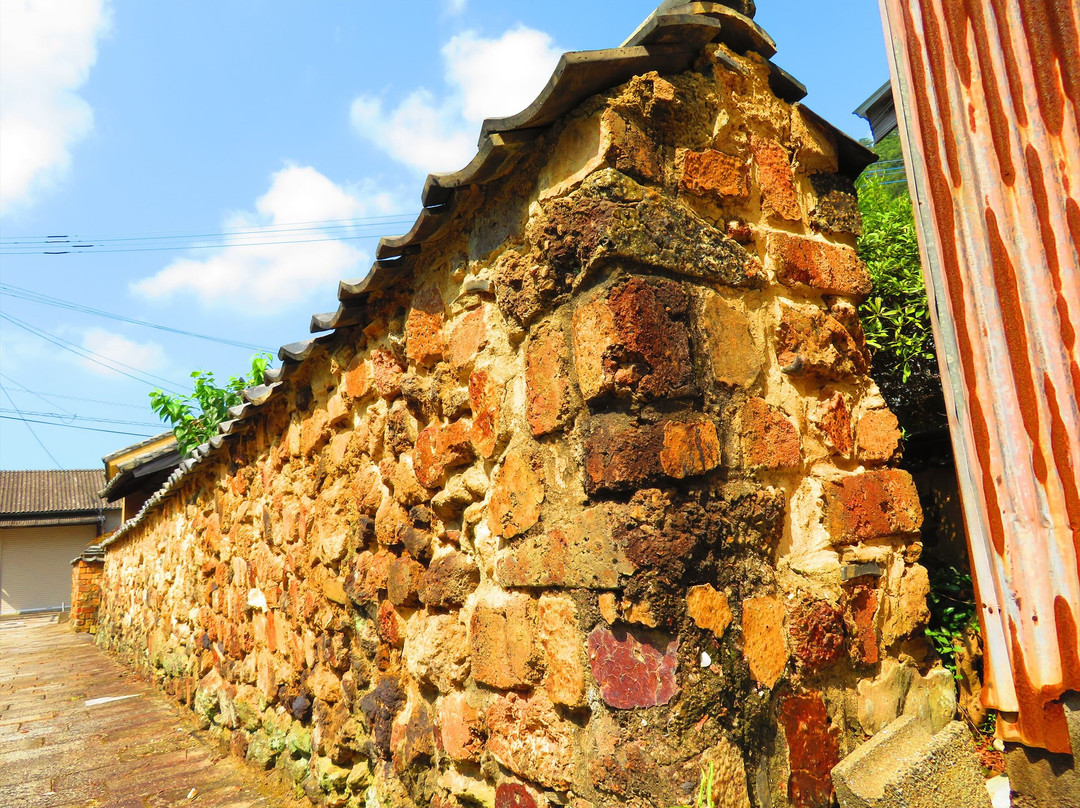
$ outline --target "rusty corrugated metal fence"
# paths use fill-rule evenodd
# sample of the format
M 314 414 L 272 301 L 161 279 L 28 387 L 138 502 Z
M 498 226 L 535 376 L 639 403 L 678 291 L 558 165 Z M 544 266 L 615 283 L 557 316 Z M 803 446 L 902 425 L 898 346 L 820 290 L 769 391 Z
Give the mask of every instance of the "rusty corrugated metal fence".
M 1080 270 L 1077 263 L 1080 238 L 1080 5 L 1074 0 L 881 0 L 911 187 L 920 229 L 920 242 L 962 493 L 973 569 L 987 645 L 984 700 L 1000 711 L 999 734 L 1006 739 L 1067 754 L 1070 747 L 1061 696 L 1080 689 L 1080 547 L 1080 414 L 1076 400 L 1080 394 Z

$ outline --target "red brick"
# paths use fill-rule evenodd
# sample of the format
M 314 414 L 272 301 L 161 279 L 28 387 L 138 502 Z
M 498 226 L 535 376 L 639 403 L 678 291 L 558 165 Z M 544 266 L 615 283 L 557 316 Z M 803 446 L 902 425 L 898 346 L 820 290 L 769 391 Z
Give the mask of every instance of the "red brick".
M 805 286 L 822 293 L 863 297 L 870 293 L 872 284 L 868 269 L 852 247 L 781 233 L 773 233 L 768 238 L 768 252 L 775 264 L 778 280 L 786 286 Z
M 696 321 L 696 344 L 704 355 L 702 364 L 711 369 L 713 378 L 717 383 L 729 387 L 746 387 L 752 385 L 758 378 L 764 366 L 764 351 L 759 348 L 752 337 L 749 318 L 739 305 L 728 301 L 716 293 L 706 293 L 700 315 Z
M 486 749 L 501 765 L 523 778 L 545 787 L 561 791 L 570 790 L 573 771 L 575 724 L 561 717 L 543 690 L 538 690 L 528 698 L 512 693 L 497 699 L 486 712 L 485 720 L 489 733 Z
M 542 596 L 539 603 L 539 635 L 544 654 L 544 687 L 554 703 L 577 708 L 585 704 L 585 678 L 584 651 L 581 632 L 578 626 L 577 609 L 572 599 L 560 596 Z
M 769 688 L 775 685 L 786 667 L 788 658 L 783 630 L 785 611 L 783 604 L 775 598 L 767 596 L 744 599 L 742 620 L 743 638 L 743 654 L 749 665 L 751 673 L 755 680 Z
M 679 642 L 677 637 L 672 638 L 657 632 L 620 627 L 613 629 L 598 625 L 588 636 L 588 649 L 592 673 L 600 689 L 601 696 L 608 705 L 617 709 L 632 709 L 664 705 L 671 701 L 679 691 L 676 678 Z
M 436 732 L 437 743 L 443 752 L 451 759 L 457 761 L 478 761 L 483 748 L 484 741 L 481 716 L 469 703 L 466 694 L 462 692 L 455 692 L 442 696 L 438 708 L 438 726 Z
M 893 468 L 842 477 L 841 480 L 825 482 L 825 522 L 834 544 L 843 545 L 895 536 L 916 534 L 920 531 L 923 517 L 917 491 L 910 474 Z
M 391 603 L 397 606 L 415 606 L 419 602 L 418 593 L 425 570 L 422 564 L 416 561 L 406 554 L 392 561 L 388 568 L 387 587 L 388 597 Z
M 408 359 L 421 365 L 430 366 L 442 359 L 445 347 L 442 331 L 445 315 L 445 305 L 437 287 L 432 283 L 425 286 L 415 294 L 405 325 L 405 352 Z
M 831 724 L 821 692 L 812 691 L 807 693 L 789 697 L 780 706 L 779 717 L 784 728 L 789 752 L 790 773 L 788 796 L 793 808 L 830 808 L 833 803 L 833 789 L 831 771 L 840 761 L 839 731 Z
M 477 454 L 482 458 L 491 459 L 494 455 L 499 442 L 499 420 L 502 398 L 502 388 L 498 381 L 486 371 L 476 371 L 470 377 L 468 392 L 470 404 L 474 416 L 470 435 L 470 439 Z
M 794 655 L 808 672 L 817 672 L 835 664 L 846 654 L 845 627 L 841 610 L 823 601 L 797 602 L 788 615 L 787 627 Z
M 472 615 L 469 632 L 472 655 L 472 676 L 478 682 L 502 690 L 527 688 L 539 682 L 543 673 L 543 655 L 537 632 L 537 602 L 526 596 L 514 595 L 502 606 L 478 604 Z
M 751 398 L 741 408 L 739 417 L 742 464 L 749 469 L 781 470 L 798 468 L 801 463 L 801 443 L 798 431 L 794 424 L 779 411 L 760 398 Z
M 680 186 L 684 190 L 702 196 L 712 197 L 721 201 L 733 200 L 742 201 L 747 199 L 750 191 L 748 167 L 744 159 L 710 149 L 699 152 L 689 151 L 684 154 Z
M 468 422 L 459 420 L 446 425 L 434 425 L 427 428 L 419 434 L 413 453 L 413 469 L 420 484 L 432 489 L 438 486 L 444 481 L 447 470 L 470 463 L 475 455 L 470 435 L 471 426 Z
M 382 602 L 379 607 L 376 624 L 378 636 L 391 647 L 399 648 L 403 646 L 406 633 L 406 624 L 392 603 L 388 600 Z
M 784 148 L 774 141 L 753 137 L 751 143 L 753 159 L 762 196 L 763 207 L 768 214 L 780 219 L 790 221 L 800 221 L 802 216 L 789 155 Z
M 662 426 L 637 424 L 621 417 L 594 418 L 592 432 L 586 437 L 584 463 L 586 492 L 591 495 L 606 491 L 625 491 L 639 488 L 664 474 L 660 459 L 664 446 L 664 431 Z
M 396 398 L 401 393 L 401 382 L 404 369 L 395 357 L 389 352 L 382 349 L 373 349 L 371 353 L 372 370 L 374 387 L 379 396 L 388 399 Z
M 374 381 L 371 367 L 362 356 L 356 356 L 351 361 L 344 374 L 344 386 L 348 395 L 358 401 L 365 399 L 372 389 Z
M 687 421 L 669 421 L 664 424 L 663 445 L 660 456 L 660 463 L 664 473 L 677 479 L 703 474 L 714 469 L 719 465 L 721 457 L 720 444 L 715 425 L 711 420 Z
M 687 614 L 695 623 L 698 627 L 713 633 L 717 639 L 721 638 L 732 620 L 732 614 L 725 594 L 716 590 L 709 584 L 693 587 L 688 594 L 687 601 Z
M 451 330 L 447 345 L 446 358 L 454 368 L 459 370 L 471 367 L 477 356 L 487 343 L 487 327 L 484 307 L 480 307 L 466 314 Z
M 852 660 L 857 664 L 867 666 L 876 664 L 880 661 L 879 636 L 876 623 L 879 600 L 878 590 L 873 586 L 865 584 L 857 584 L 852 587 L 847 596 L 847 605 L 846 612 L 853 639 L 850 649 Z
M 573 420 L 576 398 L 569 370 L 569 350 L 565 333 L 557 324 L 548 324 L 537 329 L 529 343 L 526 355 L 526 388 L 527 418 L 532 434 L 536 436 L 547 434 L 563 427 Z
M 495 579 L 501 586 L 510 587 L 616 589 L 624 576 L 632 574 L 635 568 L 627 559 L 625 550 L 612 534 L 612 511 L 615 506 L 605 505 L 583 510 L 577 520 L 549 529 L 546 533 L 519 541 L 512 547 L 500 552 L 496 562 Z
M 613 395 L 621 396 L 638 395 L 648 398 L 689 396 L 696 391 L 689 347 L 689 335 L 684 321 L 688 311 L 689 297 L 682 285 L 669 281 L 632 277 L 611 287 L 580 306 L 574 313 L 572 327 L 575 364 L 582 393 L 587 400 Z
M 842 457 L 849 458 L 854 447 L 851 415 L 844 396 L 837 392 L 832 398 L 818 407 L 813 419 L 825 439 L 826 444 Z
M 520 783 L 503 782 L 496 787 L 494 808 L 539 808 L 535 795 L 524 785 Z
M 839 381 L 868 371 L 869 361 L 859 342 L 843 324 L 826 312 L 818 308 L 801 306 L 785 306 L 782 311 L 776 342 L 777 360 L 784 372 L 793 376 L 811 376 L 819 379 Z
M 545 494 L 543 481 L 530 460 L 516 452 L 510 452 L 506 456 L 495 478 L 489 505 L 491 531 L 496 535 L 505 538 L 511 538 L 527 531 L 537 523 Z
M 430 563 L 421 582 L 419 594 L 421 602 L 430 607 L 444 608 L 461 607 L 467 597 L 478 587 L 480 580 L 480 574 L 476 565 L 469 556 L 456 550 L 438 557 Z
M 896 459 L 899 454 L 901 434 L 896 416 L 889 409 L 877 409 L 868 411 L 859 419 L 856 429 L 856 439 L 858 459 L 865 464 L 886 464 Z

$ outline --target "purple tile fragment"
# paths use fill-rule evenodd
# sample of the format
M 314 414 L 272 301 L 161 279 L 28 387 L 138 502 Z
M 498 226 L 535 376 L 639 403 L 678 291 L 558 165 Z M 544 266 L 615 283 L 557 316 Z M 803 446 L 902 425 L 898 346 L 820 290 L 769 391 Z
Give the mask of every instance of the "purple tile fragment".
M 676 679 L 678 640 L 658 632 L 639 631 L 628 627 L 617 627 L 613 630 L 598 625 L 588 636 L 588 648 L 592 672 L 600 688 L 602 698 L 609 705 L 617 709 L 629 709 L 659 706 L 668 703 L 679 690 Z

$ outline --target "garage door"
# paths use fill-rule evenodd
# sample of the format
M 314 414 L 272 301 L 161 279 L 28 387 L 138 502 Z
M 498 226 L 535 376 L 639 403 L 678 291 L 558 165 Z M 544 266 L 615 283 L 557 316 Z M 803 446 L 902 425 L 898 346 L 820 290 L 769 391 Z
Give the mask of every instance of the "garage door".
M 70 605 L 71 561 L 97 538 L 96 525 L 80 525 L 56 527 L 4 529 L 0 538 L 0 613 L 7 614 L 40 609 L 55 608 Z

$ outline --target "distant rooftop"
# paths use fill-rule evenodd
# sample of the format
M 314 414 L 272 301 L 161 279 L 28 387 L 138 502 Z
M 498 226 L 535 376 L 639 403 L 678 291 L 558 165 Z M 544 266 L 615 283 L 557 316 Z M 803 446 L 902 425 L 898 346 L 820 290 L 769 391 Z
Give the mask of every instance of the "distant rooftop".
M 99 521 L 104 510 L 114 510 L 114 506 L 103 505 L 97 493 L 105 484 L 104 470 L 99 469 L 92 470 L 22 471 L 0 471 L 0 527 L 16 527 L 86 523 Z

